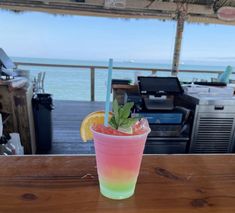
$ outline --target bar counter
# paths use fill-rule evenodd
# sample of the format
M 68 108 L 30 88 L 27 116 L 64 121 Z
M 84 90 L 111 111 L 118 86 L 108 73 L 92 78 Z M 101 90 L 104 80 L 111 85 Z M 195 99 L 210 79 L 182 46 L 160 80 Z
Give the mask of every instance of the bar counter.
M 99 191 L 98 180 L 96 168 L 95 156 L 4 156 L 0 157 L 0 213 L 6 213 L 11 212 L 15 213 L 24 212 L 30 212 L 34 213 L 41 212 L 64 212 L 68 213 L 75 212 L 123 212 L 166 213 L 223 212 L 230 213 L 235 212 L 235 155 L 148 155 L 144 156 L 139 177 L 134 197 L 124 200 L 111 200 L 102 196 Z

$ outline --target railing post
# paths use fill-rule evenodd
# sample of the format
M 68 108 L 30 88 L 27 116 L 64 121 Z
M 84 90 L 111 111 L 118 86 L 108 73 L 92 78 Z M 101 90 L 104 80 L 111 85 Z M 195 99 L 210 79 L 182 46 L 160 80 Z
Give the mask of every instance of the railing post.
M 157 75 L 157 71 L 158 70 L 154 69 L 150 72 L 152 72 L 152 76 L 153 76 Z
M 90 69 L 90 93 L 91 97 L 90 95 L 91 98 L 90 98 L 92 102 L 95 101 L 95 69 L 96 68 L 92 67 Z

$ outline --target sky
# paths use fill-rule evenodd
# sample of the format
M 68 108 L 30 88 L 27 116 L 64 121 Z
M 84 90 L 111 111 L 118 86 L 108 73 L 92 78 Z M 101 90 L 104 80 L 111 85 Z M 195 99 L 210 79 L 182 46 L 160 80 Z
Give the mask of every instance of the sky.
M 172 60 L 173 54 L 176 26 L 176 22 L 172 21 L 162 21 L 154 19 L 122 19 L 78 16 L 62 15 L 56 15 L 34 12 L 28 12 L 17 14 L 8 11 L 0 10 L 0 24 L 1 28 L 0 39 L 0 46 L 6 51 L 9 56 L 14 57 L 48 58 L 63 59 L 88 60 L 106 60 L 113 57 L 117 60 L 156 61 Z M 235 61 L 235 26 L 231 26 L 198 24 L 185 24 L 182 46 L 181 61 L 188 60 L 194 61 L 201 60 L 207 61 L 220 60 L 226 60 Z

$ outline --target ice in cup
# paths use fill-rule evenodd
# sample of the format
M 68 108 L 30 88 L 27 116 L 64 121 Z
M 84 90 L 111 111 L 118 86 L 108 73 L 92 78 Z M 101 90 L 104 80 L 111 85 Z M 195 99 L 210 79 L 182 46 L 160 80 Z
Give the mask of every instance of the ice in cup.
M 115 199 L 124 199 L 129 197 L 134 194 L 136 184 L 140 168 L 142 157 L 147 136 L 150 131 L 148 127 L 142 134 L 128 135 L 116 135 L 98 132 L 100 130 L 92 127 L 96 156 L 97 167 L 101 194 L 108 198 Z

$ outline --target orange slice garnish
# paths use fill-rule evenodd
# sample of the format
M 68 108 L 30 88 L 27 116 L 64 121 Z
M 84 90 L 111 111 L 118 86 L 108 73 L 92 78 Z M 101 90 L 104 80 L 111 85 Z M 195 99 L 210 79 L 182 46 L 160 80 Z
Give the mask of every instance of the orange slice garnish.
M 90 129 L 91 126 L 95 124 L 104 124 L 105 111 L 98 111 L 97 112 L 93 112 L 87 115 L 82 122 L 80 129 L 80 135 L 83 141 L 84 142 L 88 142 L 86 141 L 91 140 L 93 139 L 93 135 Z M 111 119 L 112 115 L 111 111 L 110 113 L 109 111 L 109 120 Z

